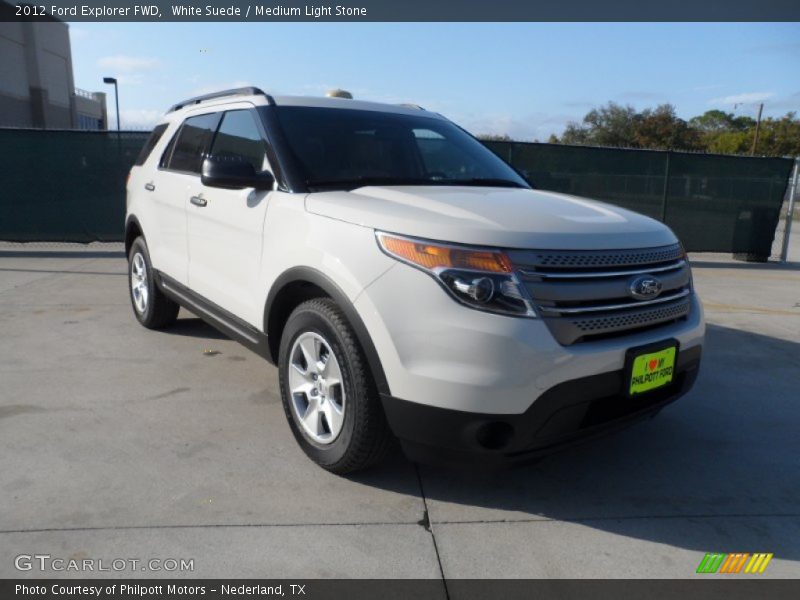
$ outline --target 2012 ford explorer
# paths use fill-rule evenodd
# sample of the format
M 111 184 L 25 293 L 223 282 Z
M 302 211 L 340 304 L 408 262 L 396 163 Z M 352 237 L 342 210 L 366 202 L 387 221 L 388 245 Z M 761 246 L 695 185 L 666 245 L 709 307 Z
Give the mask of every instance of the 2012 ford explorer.
M 461 128 L 439 115 L 411 105 L 396 106 L 338 98 L 273 97 L 254 87 L 196 97 L 173 106 L 153 133 L 131 171 L 127 186 L 126 244 L 133 312 L 141 324 L 154 330 L 172 324 L 181 305 L 278 366 L 283 407 L 295 439 L 312 460 L 334 473 L 348 473 L 378 462 L 396 437 L 413 460 L 517 462 L 653 415 L 689 390 L 698 374 L 705 325 L 684 249 L 667 226 L 636 213 L 583 198 L 534 190 L 519 174 Z

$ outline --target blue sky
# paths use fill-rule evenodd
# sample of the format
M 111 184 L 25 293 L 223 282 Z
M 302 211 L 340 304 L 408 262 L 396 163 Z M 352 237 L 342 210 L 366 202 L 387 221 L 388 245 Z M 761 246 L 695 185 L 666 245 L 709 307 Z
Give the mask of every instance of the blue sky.
M 688 118 L 714 107 L 753 116 L 758 102 L 765 102 L 765 115 L 779 116 L 791 110 L 800 112 L 800 23 L 652 24 L 438 23 L 434 24 L 346 23 L 70 23 L 75 86 L 92 91 L 112 91 L 101 83 L 103 76 L 118 76 L 123 127 L 149 128 L 172 102 L 198 93 L 251 84 L 275 93 L 322 95 L 328 89 L 341 86 L 361 99 L 391 102 L 413 102 L 446 115 L 474 133 L 506 133 L 518 139 L 546 139 L 551 132 L 560 133 L 569 120 L 578 120 L 591 108 L 611 100 L 641 108 L 666 102 L 674 104 L 680 117 Z M 109 96 L 109 109 L 113 116 L 113 98 Z

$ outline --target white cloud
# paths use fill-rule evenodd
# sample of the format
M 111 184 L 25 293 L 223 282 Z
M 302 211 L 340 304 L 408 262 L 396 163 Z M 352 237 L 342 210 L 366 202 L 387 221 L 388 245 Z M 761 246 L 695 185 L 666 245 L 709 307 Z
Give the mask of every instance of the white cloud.
M 552 133 L 561 134 L 567 123 L 575 119 L 573 115 L 540 113 L 533 113 L 528 115 L 514 116 L 507 114 L 481 114 L 453 115 L 453 120 L 475 135 L 488 134 L 509 135 L 512 139 L 522 141 L 530 141 L 535 140 L 546 141 Z
M 122 85 L 138 85 L 143 83 L 145 79 L 145 73 L 159 68 L 163 65 L 160 60 L 154 58 L 129 56 L 123 55 L 115 55 L 101 58 L 97 61 L 97 65 L 106 71 L 106 76 L 112 76 L 117 78 L 118 82 Z
M 775 96 L 775 92 L 752 92 L 748 93 L 743 93 L 716 98 L 709 100 L 708 104 L 715 105 L 724 104 L 722 105 L 746 104 L 762 102 Z
M 800 91 L 786 96 L 777 98 L 769 103 L 766 108 L 771 109 L 774 111 L 793 111 L 795 112 L 800 111 Z
M 155 69 L 161 67 L 161 61 L 155 58 L 127 56 L 125 55 L 116 55 L 100 58 L 97 62 L 98 66 L 107 69 L 115 71 L 116 73 L 129 74 L 134 74 Z
M 148 130 L 154 127 L 164 114 L 163 111 L 151 109 L 122 109 L 120 113 L 121 129 L 126 130 Z M 109 116 L 109 124 L 112 129 L 116 122 L 115 117 L 112 112 Z

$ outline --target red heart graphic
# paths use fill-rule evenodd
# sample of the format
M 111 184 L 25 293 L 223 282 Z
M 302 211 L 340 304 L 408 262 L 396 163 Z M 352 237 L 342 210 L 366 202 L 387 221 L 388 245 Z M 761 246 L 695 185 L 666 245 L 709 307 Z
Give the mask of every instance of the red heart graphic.
M 659 362 L 655 359 L 654 359 L 649 362 L 649 370 L 654 370 L 658 363 Z

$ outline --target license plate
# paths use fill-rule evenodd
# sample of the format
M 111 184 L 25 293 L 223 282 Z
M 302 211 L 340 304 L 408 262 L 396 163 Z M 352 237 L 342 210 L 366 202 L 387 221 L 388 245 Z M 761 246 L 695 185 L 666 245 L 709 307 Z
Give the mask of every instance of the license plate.
M 629 350 L 628 393 L 631 396 L 644 393 L 667 385 L 673 381 L 677 352 L 677 346 L 674 342 L 665 347 L 662 343 L 660 350 L 653 348 L 650 352 L 645 348 Z

